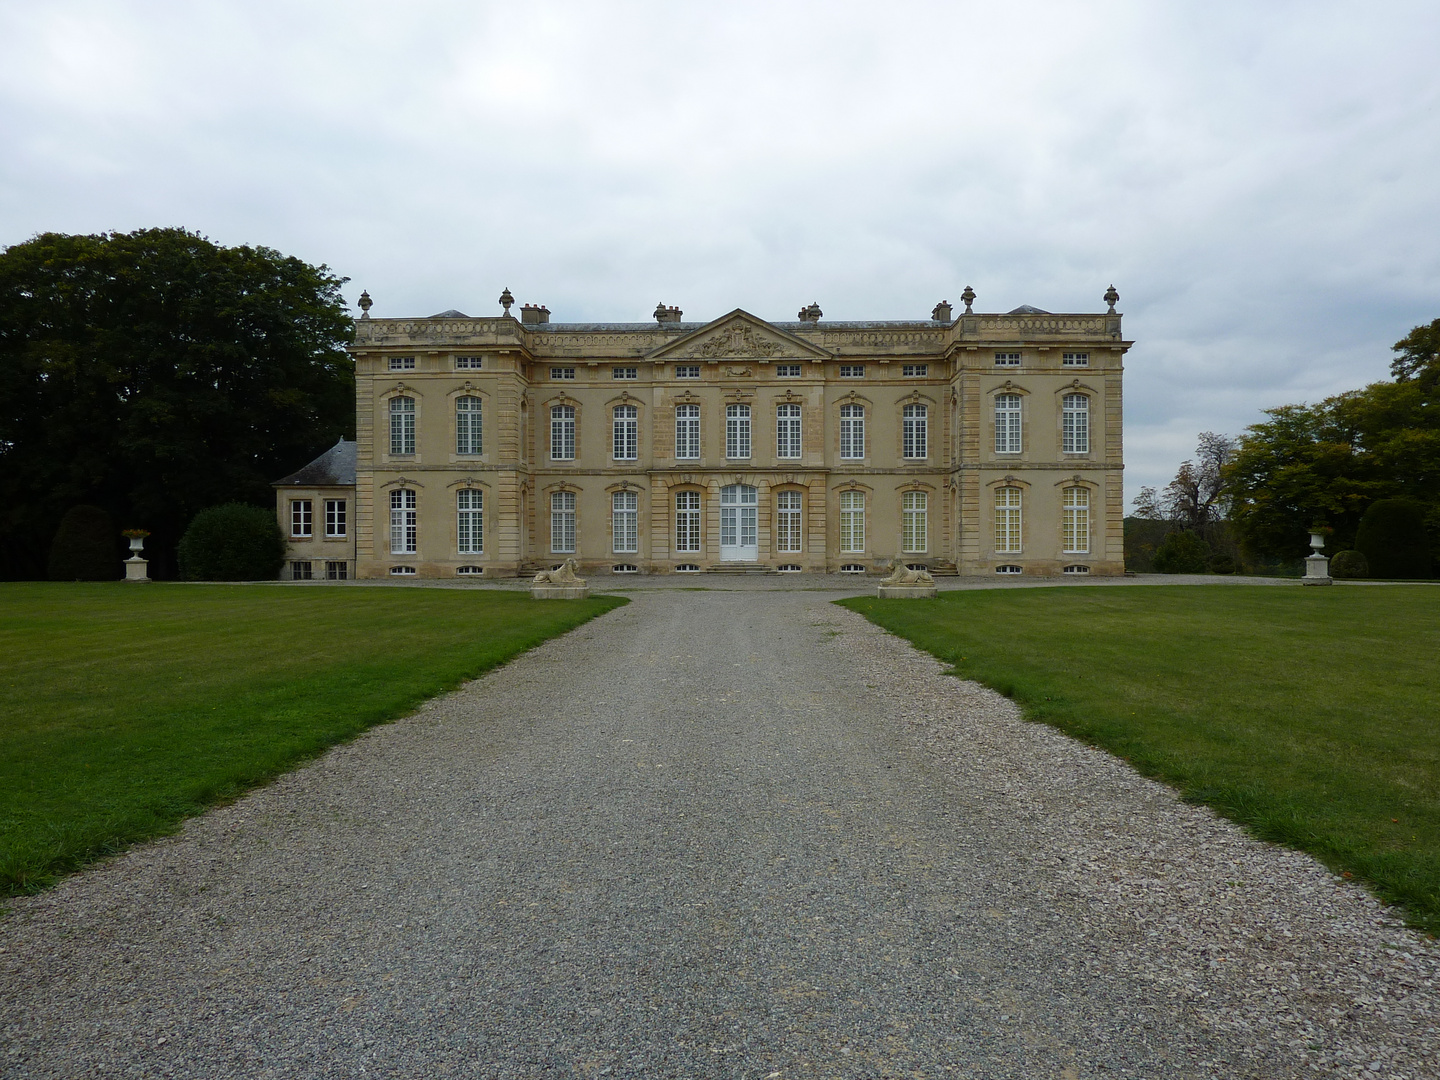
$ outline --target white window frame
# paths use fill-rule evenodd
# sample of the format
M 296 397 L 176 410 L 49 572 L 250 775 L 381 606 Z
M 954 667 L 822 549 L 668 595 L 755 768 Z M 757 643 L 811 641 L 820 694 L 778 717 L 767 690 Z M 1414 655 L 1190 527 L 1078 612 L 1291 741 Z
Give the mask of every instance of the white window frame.
M 623 490 L 612 493 L 612 553 L 638 553 L 638 491 Z
M 776 494 L 777 531 L 776 550 L 782 553 L 800 553 L 803 549 L 802 520 L 802 502 L 801 493 L 797 491 L 781 491 Z
M 700 406 L 692 404 L 681 404 L 676 406 L 675 421 L 675 451 L 674 455 L 677 460 L 698 460 L 700 456 Z
M 614 366 L 611 370 L 613 380 L 634 380 L 638 379 L 638 368 L 630 366 Z
M 907 491 L 902 493 L 902 552 L 908 554 L 922 554 L 928 551 L 928 493 L 921 491 Z
M 994 404 L 995 438 L 994 442 L 996 454 L 1017 454 L 1022 452 L 1022 395 L 1014 393 L 1003 393 L 995 395 Z
M 996 366 L 1019 366 L 1021 363 L 1021 352 L 997 351 L 994 355 Z
M 551 552 L 558 554 L 574 554 L 576 547 L 576 492 L 560 491 L 551 493 Z
M 633 405 L 617 405 L 612 410 L 612 458 L 618 461 L 633 461 L 638 459 L 638 407 Z
M 865 492 L 850 490 L 840 492 L 839 505 L 840 551 L 844 553 L 863 553 L 865 549 Z
M 675 551 L 680 552 L 700 552 L 702 543 L 701 510 L 701 497 L 699 492 L 691 491 L 682 491 L 675 494 Z
M 483 490 L 470 488 L 457 489 L 457 553 L 462 554 L 484 554 Z
M 393 371 L 414 370 L 416 366 L 415 356 L 393 356 L 389 358 L 388 366 L 388 370 Z
M 391 555 L 412 554 L 418 551 L 418 495 L 414 489 L 398 488 L 390 492 L 390 505 Z
M 699 379 L 701 376 L 700 365 L 684 365 L 676 364 L 675 369 L 675 379 Z
M 553 381 L 574 381 L 576 377 L 576 371 L 575 367 L 567 366 L 552 366 L 549 370 L 549 378 Z
M 1068 393 L 1062 397 L 1062 452 L 1072 454 L 1088 454 L 1090 450 L 1090 400 L 1088 395 L 1081 393 Z
M 1062 366 L 1073 367 L 1088 367 L 1089 363 L 1089 352 L 1064 352 L 1062 355 Z
M 839 377 L 844 378 L 865 378 L 865 364 L 843 364 L 839 366 Z
M 349 580 L 348 567 L 348 561 L 344 560 L 331 560 L 326 562 L 326 570 L 325 574 L 326 580 Z
M 550 410 L 550 460 L 555 461 L 575 461 L 576 445 L 576 409 L 574 405 L 553 405 Z
M 1090 490 L 1081 486 L 1071 486 L 1063 490 L 1062 549 L 1063 554 L 1090 554 Z
M 290 534 L 292 538 L 311 538 L 313 534 L 313 504 L 311 499 L 294 499 L 290 501 L 291 513 L 291 529 Z
M 928 456 L 928 405 L 913 403 L 904 405 L 902 412 L 903 435 L 902 442 L 902 457 L 907 460 L 925 460 Z
M 865 458 L 865 406 L 851 403 L 840 406 L 840 458 L 846 460 L 859 460 Z
M 416 400 L 412 397 L 401 395 L 390 398 L 389 405 L 390 429 L 390 456 L 413 456 L 416 451 Z
M 1022 551 L 1023 541 L 1023 492 L 1019 487 L 1004 486 L 996 488 L 993 499 L 995 518 L 995 550 L 997 554 L 1017 554 Z
M 726 406 L 726 459 L 731 460 L 745 460 L 751 457 L 752 444 L 751 433 L 751 406 L 744 404 L 731 404 Z
M 463 395 L 456 398 L 455 405 L 456 433 L 456 455 L 477 456 L 483 454 L 482 398 L 471 395 Z
M 802 364 L 776 364 L 775 373 L 777 378 L 799 378 L 802 374 Z
M 455 368 L 458 370 L 478 370 L 483 368 L 483 357 L 475 355 L 455 356 Z
M 791 403 L 778 404 L 776 415 L 777 420 L 776 457 L 783 459 L 798 459 L 802 457 L 801 441 L 802 437 L 802 413 L 800 405 Z
M 913 378 L 919 378 L 928 377 L 928 364 L 906 364 L 902 366 L 902 377 Z
M 313 564 L 311 560 L 291 560 L 290 564 L 291 576 L 291 580 L 313 580 Z
M 330 538 L 345 538 L 348 534 L 348 514 L 347 499 L 326 499 L 325 504 L 325 537 Z

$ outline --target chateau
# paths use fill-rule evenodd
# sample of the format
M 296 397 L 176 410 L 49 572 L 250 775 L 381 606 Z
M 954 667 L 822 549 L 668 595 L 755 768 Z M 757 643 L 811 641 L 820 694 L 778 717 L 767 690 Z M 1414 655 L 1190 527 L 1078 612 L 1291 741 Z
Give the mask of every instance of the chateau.
M 942 301 L 926 321 L 832 322 L 812 303 L 792 322 L 768 322 L 739 309 L 707 323 L 685 322 L 679 309 L 660 305 L 652 323 L 552 323 L 547 307 L 526 304 L 515 319 L 508 289 L 499 316 L 474 318 L 452 310 L 422 319 L 371 319 L 366 294 L 354 338 L 358 434 L 276 485 L 278 517 L 290 543 L 285 577 L 513 577 L 575 557 L 584 573 L 791 572 L 883 573 L 893 559 L 940 574 L 1122 574 L 1122 369 L 1126 349 L 1113 286 L 1103 314 L 1053 314 L 1026 306 L 1004 314 L 976 314 L 968 287 L 958 316 Z

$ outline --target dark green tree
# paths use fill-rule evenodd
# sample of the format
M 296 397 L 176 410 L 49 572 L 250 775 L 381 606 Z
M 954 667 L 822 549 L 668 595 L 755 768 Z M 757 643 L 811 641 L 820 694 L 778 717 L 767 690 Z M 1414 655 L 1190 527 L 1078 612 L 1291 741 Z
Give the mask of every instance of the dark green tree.
M 47 577 L 57 581 L 92 581 L 115 580 L 121 576 L 121 561 L 119 551 L 119 535 L 110 515 L 101 508 L 83 504 L 72 507 L 63 516 L 55 533 L 48 556 Z
M 274 579 L 284 561 L 285 539 L 272 512 L 252 505 L 232 503 L 205 509 L 196 514 L 180 541 L 178 553 L 181 575 L 189 580 L 246 581 Z
M 1425 525 L 1426 506 L 1415 501 L 1399 499 L 1381 499 L 1370 505 L 1361 521 L 1355 541 L 1356 548 L 1364 557 L 1373 576 L 1383 578 L 1423 578 L 1431 575 L 1431 556 Z
M 1183 530 L 1169 534 L 1160 545 L 1153 560 L 1153 567 L 1156 572 L 1170 574 L 1201 574 L 1207 572 L 1207 563 L 1211 556 L 1211 548 L 1204 539 L 1194 532 Z
M 172 568 L 175 546 L 188 520 L 201 508 L 230 500 L 271 505 L 270 482 L 354 430 L 353 369 L 343 348 L 354 332 L 339 290 L 345 279 L 264 247 L 222 247 L 180 228 L 86 236 L 45 234 L 0 251 L 0 577 L 40 577 L 51 538 L 65 509 L 82 502 L 105 508 L 122 526 L 148 528 L 152 575 Z

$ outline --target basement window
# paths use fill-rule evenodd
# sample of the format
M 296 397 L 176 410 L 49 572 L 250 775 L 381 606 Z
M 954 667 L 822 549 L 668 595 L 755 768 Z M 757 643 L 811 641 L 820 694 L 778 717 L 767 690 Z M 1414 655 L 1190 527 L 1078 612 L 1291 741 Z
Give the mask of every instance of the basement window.
M 680 564 L 676 566 L 676 572 L 683 573 L 696 573 L 700 571 L 699 565 L 690 563 Z
M 1090 573 L 1090 567 L 1086 565 L 1082 565 L 1076 564 L 1063 567 L 1062 573 L 1067 574 L 1073 574 L 1082 575 Z
M 485 569 L 481 566 L 471 565 L 464 565 L 456 568 L 457 575 L 466 576 L 478 576 L 483 575 Z
M 851 564 L 842 564 L 840 568 L 840 573 L 851 574 L 864 574 L 866 571 L 865 565 L 861 564 L 849 563 Z
M 1023 570 L 1021 566 L 1012 564 L 1004 564 L 996 567 L 996 574 L 1006 574 L 1017 575 L 1022 574 Z
M 801 571 L 802 567 L 798 564 L 782 564 L 776 569 L 781 573 L 796 573 Z
M 638 567 L 634 564 L 622 564 L 614 564 L 610 571 L 614 574 L 633 574 L 638 573 Z
M 389 570 L 390 575 L 395 576 L 413 576 L 418 572 L 414 566 L 392 566 Z

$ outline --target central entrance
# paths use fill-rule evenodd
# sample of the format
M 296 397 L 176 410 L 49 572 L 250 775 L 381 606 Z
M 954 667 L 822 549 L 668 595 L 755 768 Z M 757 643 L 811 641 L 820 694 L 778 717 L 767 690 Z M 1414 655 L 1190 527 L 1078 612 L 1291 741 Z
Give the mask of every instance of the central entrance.
M 748 485 L 734 484 L 722 488 L 720 494 L 720 560 L 732 562 L 758 562 L 758 505 L 757 488 Z

